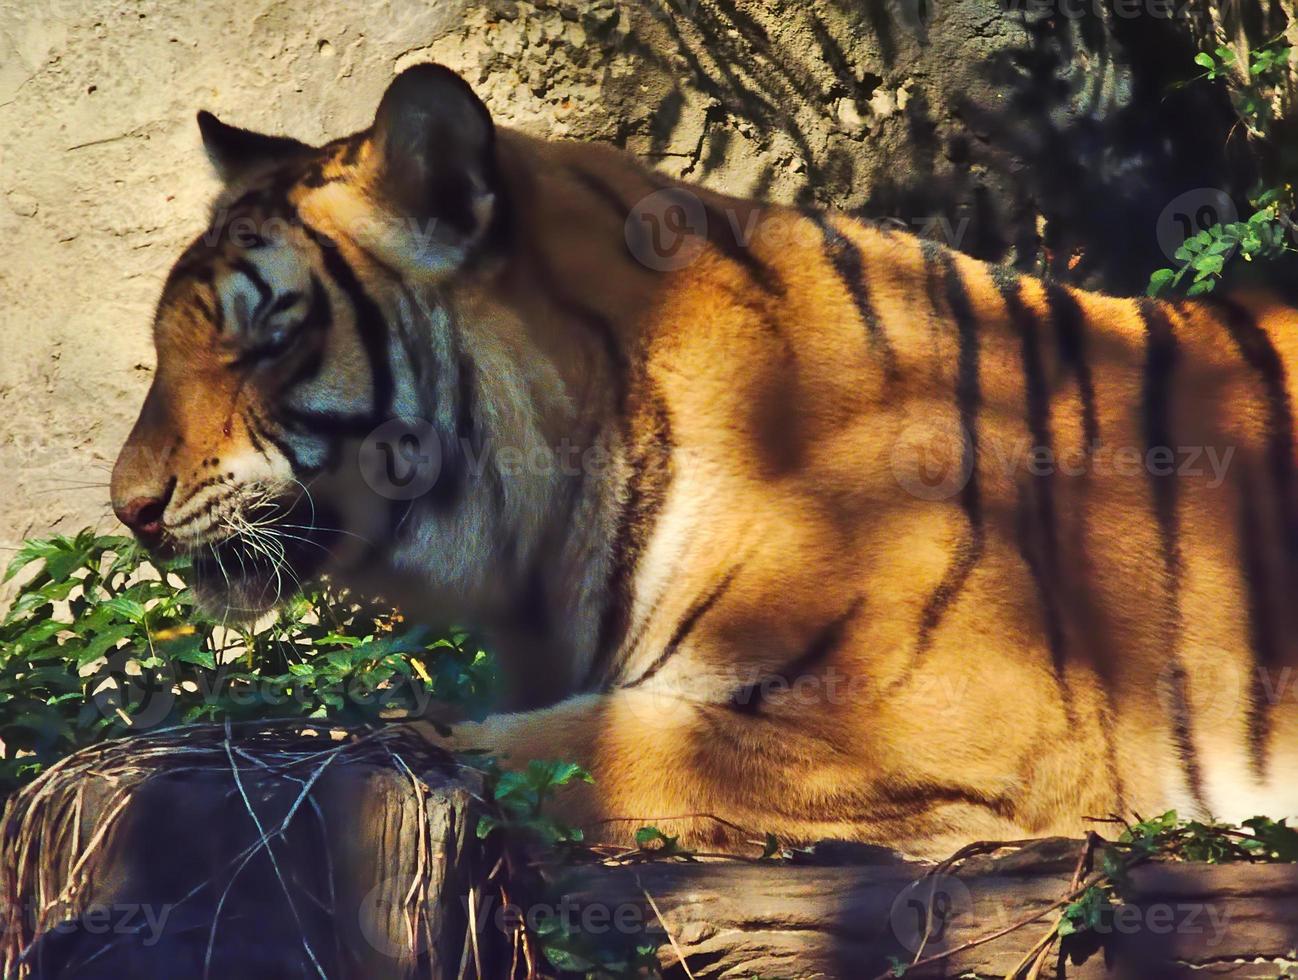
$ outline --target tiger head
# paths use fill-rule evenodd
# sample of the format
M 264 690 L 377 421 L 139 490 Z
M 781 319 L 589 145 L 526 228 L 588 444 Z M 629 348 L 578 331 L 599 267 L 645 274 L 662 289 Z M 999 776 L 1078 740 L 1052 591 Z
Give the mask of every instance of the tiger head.
M 424 562 L 430 552 L 442 553 L 446 583 L 466 591 L 487 572 L 466 553 L 502 530 L 497 524 L 530 504 L 496 484 L 491 469 L 471 466 L 484 438 L 483 417 L 512 418 L 526 431 L 530 409 L 510 410 L 508 367 L 492 346 L 512 344 L 508 316 L 490 307 L 491 283 L 510 233 L 493 123 L 484 105 L 458 76 L 441 66 L 421 65 L 403 73 L 388 87 L 370 129 L 319 147 L 228 126 L 206 112 L 197 117 L 206 150 L 224 184 L 208 228 L 179 258 L 166 281 L 153 324 L 158 366 L 145 402 L 112 473 L 111 499 L 118 517 L 156 553 L 192 556 L 200 599 L 210 608 L 246 617 L 265 611 L 323 569 Z M 489 337 L 462 327 L 494 316 L 498 329 Z M 495 384 L 503 391 L 488 408 L 477 403 Z M 398 530 L 419 557 L 394 546 Z

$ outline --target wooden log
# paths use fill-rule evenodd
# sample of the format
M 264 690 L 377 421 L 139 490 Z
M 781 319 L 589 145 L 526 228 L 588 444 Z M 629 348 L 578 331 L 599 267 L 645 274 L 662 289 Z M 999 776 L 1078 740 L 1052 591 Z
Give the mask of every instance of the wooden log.
M 290 726 L 195 727 L 93 747 L 69 758 L 11 800 L 3 817 L 4 976 L 54 978 L 274 977 L 439 978 L 463 975 L 473 952 L 467 934 L 467 899 L 473 882 L 484 874 L 473 829 L 473 781 L 465 779 L 448 756 L 400 734 L 306 730 L 300 722 Z M 477 944 L 479 958 L 496 950 L 485 932 Z
M 863 980 L 886 973 L 892 964 L 947 951 L 958 951 L 931 966 L 906 971 L 906 977 L 1006 977 L 1051 927 L 1056 914 L 1049 911 L 1069 889 L 1082 841 L 1045 840 L 1005 859 L 971 861 L 958 874 L 924 877 L 929 867 L 909 862 L 866 866 L 775 865 L 768 863 L 645 864 L 631 867 L 583 869 L 566 880 L 572 923 L 636 920 L 625 909 L 640 908 L 649 935 L 664 942 L 669 934 L 696 978 L 777 977 L 792 980 L 833 977 Z M 1052 954 L 1044 975 L 1081 978 L 1278 977 L 1294 960 L 1298 942 L 1298 866 L 1157 864 L 1134 868 L 1123 894 L 1129 904 L 1104 922 L 1097 934 L 1070 939 L 1071 957 Z M 1036 914 L 1042 919 L 988 943 L 962 948 Z M 669 943 L 659 950 L 666 966 L 679 960 Z M 648 895 L 662 914 L 661 923 L 648 905 Z
M 1050 839 L 995 857 L 974 857 L 946 875 L 875 848 L 826 842 L 793 863 L 725 861 L 569 867 L 524 898 L 524 881 L 508 883 L 515 910 L 501 908 L 502 891 L 485 880 L 494 865 L 474 836 L 478 785 L 441 752 L 396 730 L 370 733 L 309 729 L 297 724 L 193 727 L 94 747 L 77 753 L 10 800 L 0 823 L 0 962 L 5 977 L 62 980 L 216 978 L 503 978 L 509 976 L 512 922 L 561 918 L 560 935 L 584 933 L 589 945 L 655 943 L 669 976 L 683 976 L 678 951 L 697 980 L 746 977 L 869 980 L 900 964 L 951 954 L 906 972 L 910 976 L 1007 977 L 1052 926 L 1058 901 L 1072 886 L 1082 842 Z M 1298 949 L 1298 866 L 1153 864 L 1134 869 L 1122 892 L 1128 904 L 1049 961 L 1047 975 L 1078 978 L 1281 977 Z M 554 974 L 533 943 L 532 958 L 547 974 Z

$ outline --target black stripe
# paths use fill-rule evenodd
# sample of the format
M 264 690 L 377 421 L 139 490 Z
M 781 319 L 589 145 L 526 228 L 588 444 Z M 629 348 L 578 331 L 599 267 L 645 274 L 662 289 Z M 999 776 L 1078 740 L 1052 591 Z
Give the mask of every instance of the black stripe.
M 338 243 L 304 222 L 301 227 L 320 251 L 325 269 L 338 287 L 348 298 L 353 307 L 357 331 L 370 363 L 373 392 L 373 401 L 370 416 L 375 423 L 391 416 L 394 385 L 388 354 L 389 330 L 382 312 L 361 284 L 351 266 L 342 255 Z
M 326 438 L 362 438 L 374 429 L 375 420 L 370 415 L 353 415 L 285 405 L 276 406 L 274 415 L 281 424 L 302 434 Z
M 1211 304 L 1222 312 L 1225 326 L 1241 355 L 1258 376 L 1265 393 L 1267 408 L 1266 442 L 1268 466 L 1283 524 L 1286 543 L 1290 554 L 1298 554 L 1298 519 L 1295 515 L 1294 470 L 1294 426 L 1292 406 L 1289 399 L 1285 367 L 1269 337 L 1247 310 L 1230 300 L 1218 299 Z
M 1047 558 L 1045 545 L 1040 529 L 1039 507 L 1032 509 L 1035 521 L 1029 518 L 1028 487 L 1020 484 L 1018 505 L 1016 509 L 1016 534 L 1019 551 L 1032 577 L 1042 611 L 1053 669 L 1067 712 L 1072 713 L 1071 699 L 1065 681 L 1066 653 L 1061 609 L 1057 591 L 1057 570 L 1051 567 L 1051 559 Z
M 1177 650 L 1181 632 L 1180 596 L 1182 568 L 1175 474 L 1148 467 L 1147 472 L 1163 555 L 1162 583 L 1167 607 L 1163 648 L 1167 651 L 1168 669 L 1165 675 L 1173 737 L 1191 794 L 1202 811 L 1207 810 L 1201 769 L 1193 739 L 1193 722 L 1187 691 L 1187 673 Z M 1153 450 L 1173 446 L 1170 421 L 1170 402 L 1173 373 L 1180 356 L 1172 325 L 1163 306 L 1146 297 L 1137 303 L 1146 330 L 1146 355 L 1142 385 L 1142 417 L 1146 459 Z
M 261 438 L 275 447 L 288 462 L 295 475 L 299 476 L 308 475 L 317 471 L 316 467 L 308 467 L 303 464 L 291 445 L 275 431 L 271 425 L 250 408 L 248 412 L 248 417 L 251 421 L 249 429 L 258 433 Z
M 1076 379 L 1082 407 L 1082 424 L 1083 450 L 1088 456 L 1093 453 L 1100 437 L 1093 381 L 1087 357 L 1083 314 L 1077 301 L 1067 286 L 1056 282 L 1046 282 L 1045 286 L 1046 298 L 1055 332 L 1061 361 Z
M 1127 816 L 1127 806 L 1124 781 L 1119 763 L 1115 734 L 1116 724 L 1114 716 L 1112 691 L 1108 680 L 1101 675 L 1101 687 L 1103 698 L 1098 705 L 1098 724 L 1104 748 L 1104 764 L 1113 781 L 1114 803 L 1113 813 L 1123 817 Z
M 851 297 L 868 335 L 871 346 L 883 358 L 885 377 L 891 381 L 898 377 L 898 371 L 896 354 L 883 328 L 870 296 L 861 254 L 856 245 L 836 228 L 828 217 L 818 212 L 807 212 L 807 217 L 816 224 L 822 235 L 825 251 L 838 276 Z
M 981 522 L 981 504 L 980 483 L 977 467 L 979 452 L 978 411 L 981 405 L 981 395 L 979 369 L 979 342 L 976 319 L 970 306 L 963 280 L 950 253 L 943 251 L 947 281 L 947 301 L 956 320 L 959 336 L 957 399 L 962 427 L 965 431 L 964 450 L 964 469 L 969 473 L 961 495 L 962 504 L 972 525 L 978 526 Z
M 786 290 L 779 272 L 756 255 L 750 244 L 743 241 L 740 236 L 743 230 L 736 227 L 732 220 L 738 218 L 733 207 L 724 212 L 720 211 L 687 185 L 674 184 L 653 173 L 648 178 L 659 190 L 673 190 L 695 198 L 704 212 L 707 241 L 723 255 L 743 268 L 754 285 L 768 294 L 783 296 Z M 758 217 L 751 230 L 754 237 L 761 220 L 761 209 L 748 202 L 736 202 L 752 208 Z
M 919 243 L 923 264 L 923 273 L 925 292 L 932 315 L 930 319 L 930 339 L 933 352 L 939 351 L 940 347 L 945 317 L 943 307 L 941 286 L 942 276 L 939 266 L 942 249 L 937 243 L 922 238 Z M 940 357 L 935 356 L 931 357 L 931 373 L 934 385 L 942 384 L 942 365 Z
M 173 505 L 177 510 L 187 503 L 204 490 L 212 486 L 220 484 L 226 479 L 223 475 L 218 475 L 201 481 L 193 486 L 180 499 L 175 501 Z
M 587 685 L 605 677 L 610 662 L 625 638 L 634 597 L 634 575 L 665 500 L 673 473 L 671 423 L 666 401 L 647 380 L 644 386 L 646 403 L 643 413 L 636 413 L 625 426 L 630 470 L 610 549 L 610 571 L 594 659 L 588 673 Z
M 787 664 L 752 684 L 746 685 L 733 692 L 728 703 L 737 713 L 751 715 L 760 713 L 765 703 L 767 692 L 777 684 L 781 690 L 790 690 L 798 679 L 815 670 L 841 643 L 848 624 L 855 618 L 864 604 L 865 598 L 863 594 L 855 599 L 844 613 L 834 619 L 817 631 L 805 650 Z
M 265 457 L 269 460 L 264 443 L 257 433 L 249 412 L 245 411 L 243 414 L 243 419 L 249 439 L 253 446 L 254 450 Z
M 273 299 L 273 290 L 270 284 L 265 280 L 257 266 L 243 256 L 239 256 L 231 261 L 231 268 L 241 274 L 251 282 L 258 294 L 258 302 L 256 307 L 249 316 L 249 324 L 257 322 L 267 306 Z
M 625 412 L 627 395 L 627 379 L 630 368 L 628 359 L 620 344 L 617 333 L 609 319 L 596 310 L 571 297 L 558 286 L 557 279 L 548 258 L 539 250 L 535 250 L 534 255 L 539 267 L 536 279 L 538 285 L 545 293 L 550 303 L 564 315 L 574 320 L 592 334 L 600 345 L 611 370 L 611 386 L 613 390 L 616 412 L 620 416 Z
M 1138 304 L 1146 332 L 1146 356 L 1142 385 L 1142 424 L 1146 451 L 1172 446 L 1169 411 L 1172 375 L 1178 359 L 1178 347 L 1171 323 L 1164 310 L 1147 298 Z M 1148 472 L 1155 513 L 1162 537 L 1165 566 L 1179 577 L 1181 560 L 1178 537 L 1179 531 L 1176 509 L 1177 487 L 1172 473 L 1157 472 L 1151 467 Z
M 619 224 L 625 224 L 630 214 L 630 210 L 615 189 L 602 178 L 580 167 L 573 166 L 569 168 L 572 176 L 589 190 L 605 204 L 613 213 Z
M 337 161 L 344 166 L 353 166 L 358 162 L 361 149 L 366 141 L 362 133 L 345 138 L 343 150 Z
M 980 525 L 964 540 L 957 544 L 954 555 L 943 578 L 926 601 L 921 613 L 914 657 L 914 667 L 918 666 L 919 662 L 930 647 L 933 635 L 947 611 L 965 585 L 974 568 L 982 557 L 986 539 Z
M 1251 767 L 1257 782 L 1264 782 L 1267 776 L 1269 760 L 1271 690 L 1267 680 L 1270 672 L 1280 661 L 1280 646 L 1268 584 L 1268 570 L 1265 556 L 1266 546 L 1250 479 L 1245 477 L 1241 482 L 1238 534 L 1240 542 L 1243 571 L 1248 597 L 1248 627 L 1254 658 L 1248 727 Z
M 740 565 L 734 565 L 726 575 L 712 586 L 707 593 L 697 599 L 687 610 L 675 628 L 669 641 L 657 658 L 635 679 L 623 685 L 622 688 L 633 688 L 653 678 L 679 649 L 703 617 L 723 596 L 735 579 L 740 569 Z
M 481 448 L 477 441 L 474 407 L 474 363 L 461 347 L 459 331 L 452 331 L 453 352 L 451 358 L 455 366 L 454 391 L 450 391 L 450 379 L 446 379 L 446 402 L 453 411 L 454 422 L 438 426 L 438 435 L 442 445 L 442 456 L 437 480 L 429 490 L 419 498 L 420 503 L 435 513 L 447 513 L 462 501 L 468 488 L 469 472 L 466 447 L 478 452 Z M 491 486 L 498 505 L 503 488 L 498 480 L 491 480 Z
M 222 321 L 219 317 L 217 312 L 209 301 L 202 294 L 195 291 L 191 295 L 192 301 L 197 308 L 201 316 L 214 324 L 217 328 L 217 332 L 220 332 L 220 325 Z
M 1055 673 L 1062 683 L 1066 656 L 1060 604 L 1056 589 L 1058 582 L 1058 539 L 1054 500 L 1053 471 L 1030 477 L 1027 487 L 1019 491 L 1030 493 L 1033 499 L 1033 522 L 1021 522 L 1019 530 L 1020 551 L 1034 579 L 1044 615 L 1047 637 Z M 1021 298 L 1021 279 L 1008 268 L 1001 266 L 993 269 L 993 277 L 1004 300 L 1011 324 L 1019 335 L 1021 364 L 1025 380 L 1025 419 L 1034 450 L 1041 450 L 1049 460 L 1055 458 L 1050 413 L 1050 397 L 1044 374 L 1039 339 L 1039 325 L 1033 313 Z
M 1298 553 L 1298 522 L 1295 518 L 1293 448 L 1294 426 L 1285 367 L 1269 337 L 1246 308 L 1226 298 L 1215 298 L 1207 305 L 1221 314 L 1223 322 L 1241 356 L 1257 376 L 1264 392 L 1267 409 L 1266 434 L 1266 462 L 1281 529 L 1281 594 L 1293 594 L 1294 558 Z M 1260 515 L 1264 508 L 1248 480 L 1241 484 L 1240 542 L 1244 576 L 1249 598 L 1249 635 L 1254 658 L 1249 733 L 1252 768 L 1256 778 L 1263 782 L 1268 772 L 1272 690 L 1266 681 L 1282 657 L 1282 613 L 1273 602 L 1267 548 Z
M 950 252 L 931 242 L 923 244 L 937 249 L 936 261 L 942 270 L 946 303 L 957 326 L 959 345 L 956 398 L 964 440 L 962 471 L 969 474 L 961 491 L 961 503 L 972 526 L 980 527 L 982 518 L 980 485 L 977 463 L 979 456 L 978 414 L 981 406 L 981 395 L 979 369 L 980 348 L 977 321 L 971 307 L 963 279 Z
M 960 503 L 969 525 L 967 536 L 956 545 L 955 552 L 942 579 L 926 601 L 920 616 L 912 662 L 903 674 L 889 688 L 894 689 L 907 681 L 919 667 L 945 614 L 963 589 L 985 550 L 985 531 L 982 521 L 980 486 L 978 476 L 978 441 L 977 418 L 981 402 L 977 326 L 963 281 L 950 253 L 935 242 L 921 239 L 920 246 L 929 280 L 929 294 L 936 311 L 940 310 L 937 297 L 943 295 L 958 332 L 959 348 L 956 395 L 963 440 L 962 472 L 968 475 L 960 493 Z

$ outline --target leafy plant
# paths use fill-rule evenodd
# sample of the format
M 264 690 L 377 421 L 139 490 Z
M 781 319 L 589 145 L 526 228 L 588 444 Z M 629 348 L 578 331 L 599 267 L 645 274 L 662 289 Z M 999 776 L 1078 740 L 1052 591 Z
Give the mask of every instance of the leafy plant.
M 1298 829 L 1289 827 L 1285 821 L 1262 817 L 1251 817 L 1238 827 L 1222 823 L 1180 819 L 1176 811 L 1167 812 L 1126 826 L 1113 845 L 1104 847 L 1101 857 L 1101 871 L 1094 881 L 1062 909 L 1055 929 L 1060 938 L 1100 930 L 1111 918 L 1113 909 L 1122 903 L 1122 894 L 1128 871 L 1134 865 L 1154 858 L 1169 860 L 1217 864 L 1241 861 L 1285 863 L 1298 862 Z
M 477 828 L 478 837 L 483 838 L 500 829 L 549 847 L 557 847 L 580 844 L 583 840 L 583 832 L 544 813 L 544 805 L 556 790 L 576 782 L 594 783 L 590 773 L 573 763 L 532 760 L 524 770 L 502 770 L 494 760 L 489 760 L 484 769 L 487 787 L 496 806 L 497 813 L 481 815 Z
M 547 960 L 559 970 L 580 974 L 592 980 L 614 980 L 655 977 L 660 974 L 656 953 L 659 943 L 646 941 L 633 935 L 602 936 L 598 939 L 573 927 L 560 916 L 549 916 L 536 923 L 536 932 Z
M 15 600 L 0 622 L 0 793 L 8 793 L 72 751 L 106 737 L 190 722 L 267 717 L 301 717 L 368 723 L 419 713 L 430 699 L 454 703 L 470 715 L 482 712 L 496 683 L 492 660 L 464 630 L 440 632 L 406 624 L 400 615 L 322 585 L 288 601 L 279 612 L 251 628 L 214 620 L 199 608 L 189 587 L 193 570 L 188 562 L 151 560 L 131 539 L 87 532 L 27 542 L 9 563 L 3 580 L 21 580 Z M 505 770 L 486 759 L 484 780 L 494 807 L 476 828 L 480 838 L 494 834 L 574 857 L 583 853 L 582 832 L 550 816 L 545 805 L 558 790 L 593 778 L 573 762 L 532 761 L 522 770 Z M 603 979 L 657 976 L 656 941 L 642 933 L 588 936 L 556 916 L 535 924 L 535 939 L 554 968 Z M 684 857 L 675 840 L 655 830 L 640 842 L 647 855 Z
M 199 610 L 187 583 L 193 571 L 186 561 L 153 562 L 128 538 L 86 532 L 27 542 L 7 566 L 5 581 L 27 574 L 0 628 L 0 792 L 8 792 L 75 749 L 105 737 L 180 723 L 261 717 L 301 717 L 369 722 L 419 711 L 431 699 L 482 706 L 495 680 L 491 660 L 463 630 L 439 634 L 422 627 L 409 628 L 398 614 L 368 606 L 326 585 L 291 600 L 274 616 L 253 628 L 217 622 Z
M 1187 237 L 1174 253 L 1175 267 L 1160 268 L 1151 275 L 1147 290 L 1150 297 L 1181 288 L 1190 297 L 1213 291 L 1224 275 L 1228 262 L 1237 254 L 1246 261 L 1271 260 L 1296 250 L 1288 244 L 1296 202 L 1288 175 L 1275 174 L 1271 186 L 1264 182 L 1250 196 L 1251 214 L 1244 220 L 1210 225 Z M 1232 81 L 1231 89 L 1234 107 L 1241 124 L 1250 137 L 1264 145 L 1271 140 L 1276 94 L 1285 82 L 1292 51 L 1287 41 L 1278 37 L 1249 52 L 1247 66 L 1239 65 L 1235 52 L 1225 46 L 1197 54 L 1194 62 L 1206 70 L 1191 80 Z

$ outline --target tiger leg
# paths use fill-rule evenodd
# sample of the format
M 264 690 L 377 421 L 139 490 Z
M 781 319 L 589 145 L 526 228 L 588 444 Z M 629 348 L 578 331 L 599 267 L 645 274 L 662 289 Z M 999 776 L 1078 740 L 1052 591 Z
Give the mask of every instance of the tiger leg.
M 456 726 L 449 740 L 432 735 L 430 726 L 421 733 L 455 750 L 485 750 L 508 767 L 523 767 L 531 759 L 573 761 L 590 770 L 596 780 L 558 793 L 553 814 L 584 830 L 591 841 L 623 842 L 640 826 L 651 824 L 682 839 L 684 847 L 738 850 L 772 832 L 785 843 L 802 844 L 833 838 L 914 847 L 917 822 L 967 830 L 972 816 L 958 811 L 971 807 L 981 811 L 973 820 L 985 834 L 1013 836 L 1019 829 L 993 818 L 976 803 L 949 799 L 935 805 L 916 799 L 900 799 L 869 764 L 870 752 L 835 743 L 832 722 L 804 715 L 800 720 L 749 713 L 727 702 L 702 702 L 651 690 L 622 688 L 608 693 L 581 695 L 539 710 L 497 716 Z M 949 837 L 925 825 L 925 853 L 943 854 L 966 834 Z

